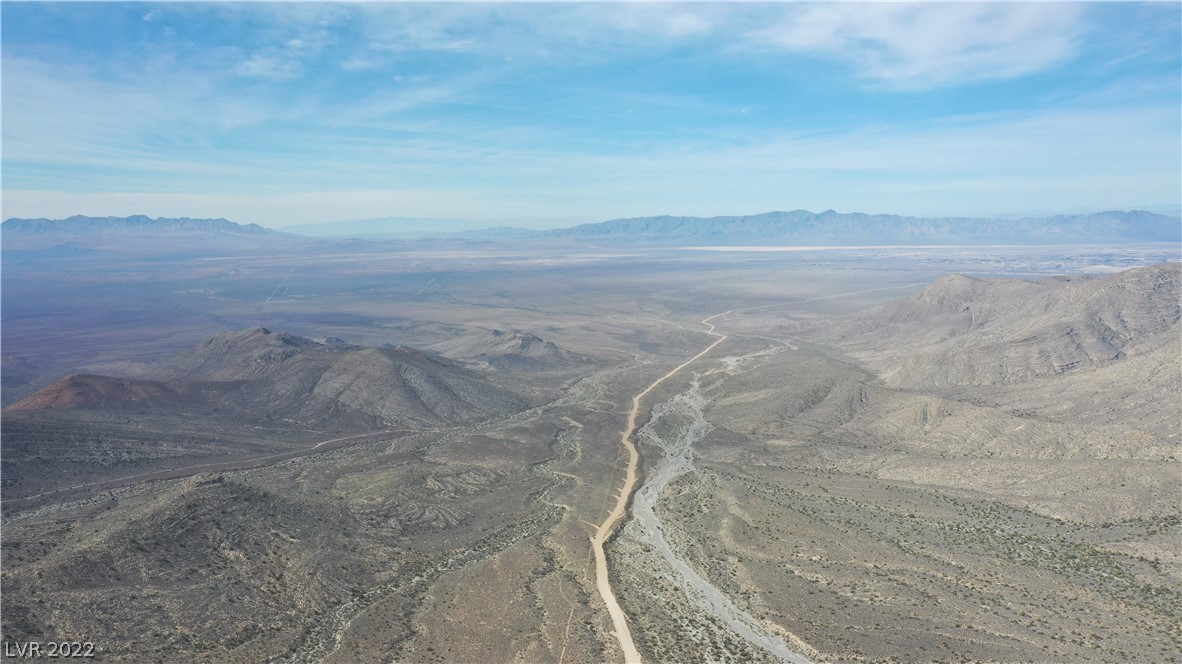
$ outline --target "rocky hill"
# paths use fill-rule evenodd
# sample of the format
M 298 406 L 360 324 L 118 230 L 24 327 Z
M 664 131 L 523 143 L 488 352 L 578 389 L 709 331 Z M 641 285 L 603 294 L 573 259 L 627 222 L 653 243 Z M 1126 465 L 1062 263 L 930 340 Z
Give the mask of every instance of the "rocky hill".
M 551 342 L 529 333 L 493 329 L 486 333 L 469 335 L 434 345 L 431 349 L 445 356 L 474 362 L 502 371 L 525 370 L 540 370 L 560 368 L 575 363 L 586 362 L 587 359 L 563 349 Z
M 359 347 L 317 342 L 309 338 L 278 332 L 273 332 L 262 326 L 219 334 L 178 355 L 151 373 L 155 377 L 166 379 L 180 378 L 201 380 L 226 381 L 266 379 L 281 371 L 325 359 L 328 353 L 359 349 Z
M 152 406 L 167 407 L 187 403 L 191 404 L 200 401 L 203 394 L 200 384 L 191 382 L 168 382 L 114 377 L 91 374 L 75 374 L 61 379 L 11 406 L 13 410 L 44 410 L 70 408 L 121 408 L 131 406 Z
M 487 381 L 483 376 L 446 358 L 404 347 L 368 348 L 327 340 L 323 342 L 257 327 L 216 336 L 148 372 L 143 380 L 77 374 L 60 380 L 9 408 L 13 410 L 141 408 L 204 410 L 245 419 L 278 419 L 315 426 L 403 426 L 426 427 L 468 422 L 525 408 L 522 398 Z
M 1096 422 L 1139 421 L 1149 430 L 1172 433 L 1181 430 L 1177 406 L 1182 390 L 1182 271 L 1176 262 L 1126 271 L 1103 277 L 1058 277 L 1038 281 L 977 279 L 956 275 L 941 278 L 917 294 L 861 313 L 833 320 L 808 336 L 840 346 L 875 370 L 887 385 L 912 389 L 938 389 L 948 396 L 1046 416 Z

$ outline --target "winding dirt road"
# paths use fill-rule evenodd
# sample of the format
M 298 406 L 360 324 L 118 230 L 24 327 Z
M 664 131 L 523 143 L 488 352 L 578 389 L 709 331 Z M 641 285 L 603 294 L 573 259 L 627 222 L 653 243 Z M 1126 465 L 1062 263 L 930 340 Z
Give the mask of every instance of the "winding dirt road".
M 695 356 L 656 380 L 644 390 L 633 397 L 625 428 L 619 440 L 629 454 L 624 483 L 617 497 L 616 504 L 605 520 L 599 525 L 591 539 L 591 543 L 595 560 L 597 587 L 613 621 L 613 633 L 619 642 L 627 664 L 639 664 L 641 659 L 633 639 L 624 614 L 611 587 L 604 545 L 626 510 L 628 499 L 636 485 L 639 456 L 637 449 L 632 441 L 642 400 L 659 385 L 708 353 L 728 337 L 715 331 L 715 327 L 708 322 L 731 312 L 727 311 L 701 320 L 702 324 L 708 327 L 707 333 L 718 338 Z

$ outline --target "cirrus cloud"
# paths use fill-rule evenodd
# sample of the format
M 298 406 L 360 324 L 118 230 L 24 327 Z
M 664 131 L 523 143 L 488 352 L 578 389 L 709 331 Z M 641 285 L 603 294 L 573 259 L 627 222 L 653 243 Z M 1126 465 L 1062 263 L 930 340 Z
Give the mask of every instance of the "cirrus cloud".
M 1060 64 L 1074 55 L 1082 29 L 1080 7 L 1071 4 L 1051 3 L 855 3 L 819 4 L 795 5 L 770 27 L 754 30 L 750 35 L 758 41 L 791 51 L 820 53 L 852 63 L 864 77 L 898 88 L 928 88 L 965 81 L 1015 78 Z

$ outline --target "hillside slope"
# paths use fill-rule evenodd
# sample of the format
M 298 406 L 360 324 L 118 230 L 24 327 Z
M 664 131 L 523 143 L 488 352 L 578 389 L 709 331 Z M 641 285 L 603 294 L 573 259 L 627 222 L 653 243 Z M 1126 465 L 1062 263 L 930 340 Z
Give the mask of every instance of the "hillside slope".
M 314 426 L 404 426 L 427 427 L 467 422 L 527 407 L 520 397 L 489 383 L 480 375 L 447 359 L 405 347 L 367 348 L 330 341 L 323 342 L 257 327 L 215 336 L 148 373 L 145 380 L 77 375 L 60 380 L 11 407 L 16 411 L 70 408 L 110 408 L 145 407 L 186 410 L 203 409 L 247 419 L 279 419 Z
M 61 379 L 11 406 L 12 410 L 46 410 L 66 408 L 119 408 L 131 406 L 165 407 L 202 402 L 210 390 L 216 390 L 217 384 L 205 386 L 196 382 L 175 381 L 171 382 L 114 377 L 92 374 L 75 374 Z
M 947 396 L 1018 412 L 1031 412 L 1049 418 L 1101 424 L 1138 421 L 1145 429 L 1165 434 L 1179 432 L 1182 422 L 1176 406 L 1182 390 L 1182 270 L 1177 262 L 1130 270 L 1100 278 L 1059 277 L 1036 281 L 977 279 L 956 275 L 941 278 L 917 294 L 861 313 L 836 319 L 806 334 L 812 339 L 838 346 L 876 371 L 887 385 L 912 389 L 934 389 Z
M 493 329 L 486 333 L 467 335 L 431 346 L 432 350 L 448 357 L 470 361 L 502 371 L 555 369 L 575 363 L 587 362 L 588 358 L 581 357 L 531 333 Z

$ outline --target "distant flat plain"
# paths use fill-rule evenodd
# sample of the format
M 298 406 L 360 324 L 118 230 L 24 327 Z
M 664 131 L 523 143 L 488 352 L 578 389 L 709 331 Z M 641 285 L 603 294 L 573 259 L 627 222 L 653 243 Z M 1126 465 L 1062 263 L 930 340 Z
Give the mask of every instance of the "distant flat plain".
M 1177 258 L 1172 245 L 1027 247 L 793 248 L 791 255 L 779 256 L 778 248 L 636 249 L 568 244 L 533 246 L 455 246 L 451 243 L 422 241 L 407 243 L 355 243 L 273 253 L 220 256 L 107 252 L 47 259 L 5 255 L 3 289 L 5 406 L 66 373 L 165 358 L 217 333 L 259 324 L 298 334 L 337 336 L 358 343 L 395 341 L 413 346 L 447 338 L 446 324 L 496 324 L 580 335 L 620 314 L 650 311 L 652 323 L 696 321 L 719 305 L 760 306 L 876 287 L 883 289 L 808 306 L 818 314 L 853 311 L 916 289 L 944 273 L 1029 277 L 1067 272 L 1103 271 Z

